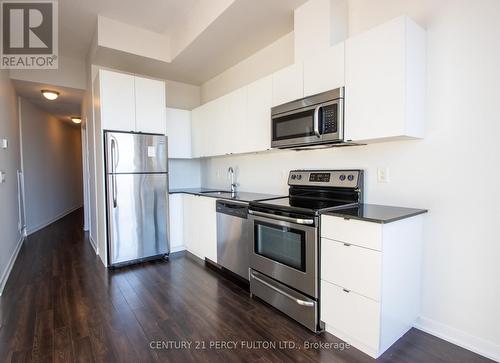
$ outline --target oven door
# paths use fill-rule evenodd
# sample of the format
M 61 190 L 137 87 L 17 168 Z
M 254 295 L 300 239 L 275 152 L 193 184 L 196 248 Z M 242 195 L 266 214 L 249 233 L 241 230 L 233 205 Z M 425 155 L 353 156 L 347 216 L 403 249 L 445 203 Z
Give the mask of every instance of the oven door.
M 317 223 L 316 218 L 306 219 L 298 219 L 250 210 L 249 214 L 252 230 L 252 242 L 250 256 L 250 264 L 251 268 L 283 283 L 314 298 L 318 298 L 318 291 L 317 270 L 318 262 Z

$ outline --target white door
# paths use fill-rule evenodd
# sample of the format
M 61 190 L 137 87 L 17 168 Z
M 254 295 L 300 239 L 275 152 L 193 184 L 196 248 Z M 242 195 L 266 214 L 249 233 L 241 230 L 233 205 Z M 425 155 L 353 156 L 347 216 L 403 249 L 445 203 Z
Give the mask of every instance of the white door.
M 135 131 L 135 117 L 136 113 L 135 106 L 135 99 L 134 76 L 132 75 L 103 70 L 99 70 L 100 92 L 100 103 L 101 121 L 102 129 L 108 130 L 131 131 Z
M 345 82 L 344 76 L 345 72 L 344 61 L 344 41 L 319 53 L 309 57 L 304 60 L 304 97 L 305 97 L 344 86 Z
M 273 74 L 273 106 L 274 106 L 289 102 L 303 97 L 303 67 L 302 63 L 295 63 L 274 73 Z
M 180 251 L 185 249 L 184 240 L 184 231 L 183 220 L 184 216 L 183 203 L 183 194 L 169 194 L 169 228 L 170 248 L 171 252 L 175 252 Z
M 166 126 L 165 133 L 168 137 L 168 158 L 191 158 L 192 154 L 191 149 L 191 112 L 186 110 L 170 108 L 166 108 Z
M 196 202 L 197 218 L 197 230 L 199 234 L 197 241 L 200 244 L 195 247 L 199 250 L 200 255 L 209 259 L 217 263 L 217 257 L 216 214 L 216 199 L 211 197 L 196 197 Z
M 247 86 L 246 118 L 244 123 L 244 127 L 240 130 L 241 137 L 239 149 L 240 152 L 248 152 L 261 151 L 270 149 L 271 131 L 271 116 L 270 112 L 272 105 L 272 76 L 268 76 L 252 83 Z
M 164 134 L 165 130 L 165 109 L 166 105 L 165 94 L 165 83 L 162 81 L 144 78 L 135 76 L 135 92 L 136 114 L 136 128 L 137 132 Z

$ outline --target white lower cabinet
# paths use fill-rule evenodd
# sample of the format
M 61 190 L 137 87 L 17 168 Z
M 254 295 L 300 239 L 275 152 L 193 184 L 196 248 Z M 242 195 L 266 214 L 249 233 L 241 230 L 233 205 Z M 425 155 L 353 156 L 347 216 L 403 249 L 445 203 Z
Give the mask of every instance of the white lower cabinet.
M 321 318 L 327 331 L 373 357 L 377 358 L 412 327 L 419 313 L 420 289 L 420 263 L 423 217 L 417 216 L 384 224 L 324 215 L 321 220 Z
M 331 306 L 323 306 L 321 313 L 321 319 L 327 323 L 326 329 L 335 335 L 339 335 L 339 338 L 346 340 L 355 347 L 371 355 L 369 352 L 376 352 L 378 348 L 379 337 L 380 333 L 380 303 L 334 284 L 321 280 L 321 286 L 322 298 L 325 303 L 331 302 Z
M 187 194 L 183 194 L 183 236 L 185 245 L 187 250 L 202 259 L 207 258 L 217 263 L 216 208 L 216 199 L 214 198 Z
M 170 252 L 177 252 L 185 249 L 183 230 L 183 194 L 169 194 L 169 230 Z

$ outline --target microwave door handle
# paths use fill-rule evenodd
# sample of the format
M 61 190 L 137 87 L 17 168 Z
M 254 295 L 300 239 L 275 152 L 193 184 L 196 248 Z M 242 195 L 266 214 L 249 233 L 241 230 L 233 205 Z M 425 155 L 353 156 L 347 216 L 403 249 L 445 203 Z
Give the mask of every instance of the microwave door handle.
M 313 123 L 314 131 L 315 135 L 319 138 L 321 138 L 321 136 L 319 128 L 319 112 L 322 107 L 321 105 L 319 106 L 317 106 L 314 110 Z

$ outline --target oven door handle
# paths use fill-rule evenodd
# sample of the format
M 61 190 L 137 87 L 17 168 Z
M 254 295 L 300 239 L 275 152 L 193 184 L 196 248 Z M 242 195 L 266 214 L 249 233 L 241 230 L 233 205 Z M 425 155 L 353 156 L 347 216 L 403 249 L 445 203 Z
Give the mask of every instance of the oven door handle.
M 280 289 L 265 281 L 256 276 L 251 272 L 250 273 L 250 277 L 254 279 L 280 294 L 292 300 L 297 304 L 303 306 L 310 307 L 314 307 L 314 302 L 311 302 L 299 299 L 295 297 L 294 297 L 286 292 L 281 290 Z
M 311 219 L 305 219 L 295 218 L 283 216 L 278 216 L 273 214 L 249 210 L 248 213 L 252 215 L 278 220 L 289 222 L 297 224 L 308 225 L 313 225 L 315 220 Z

